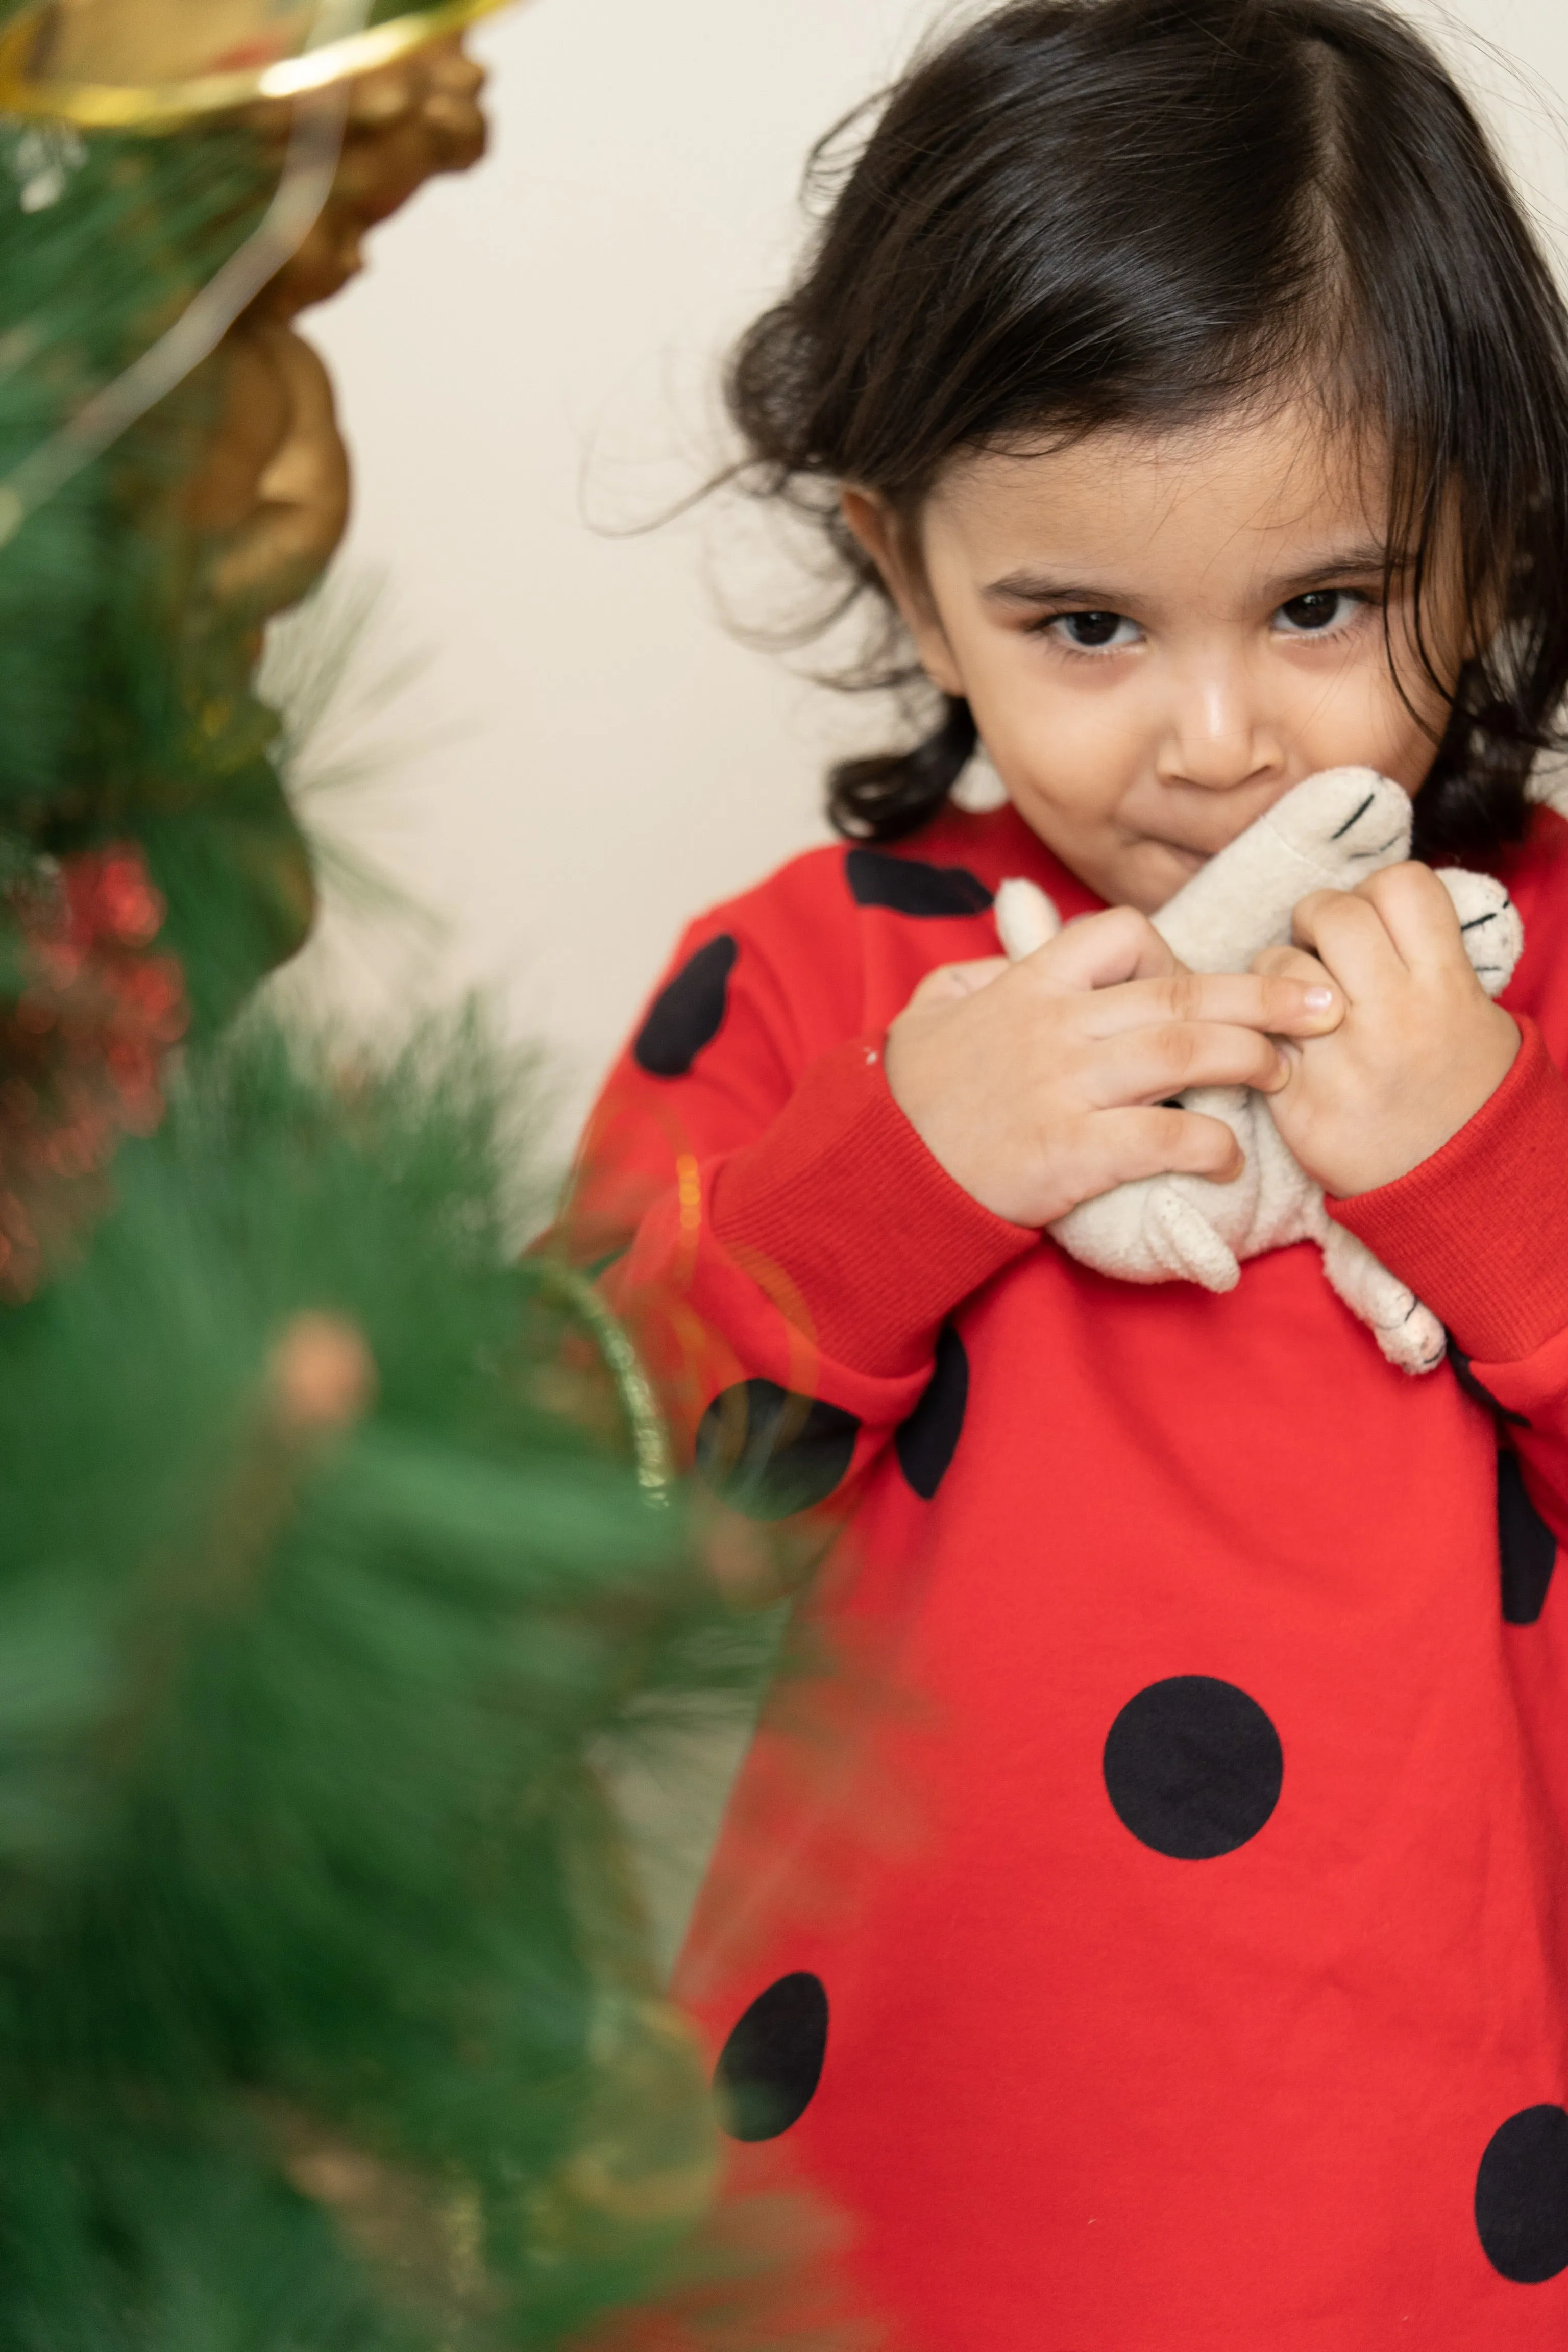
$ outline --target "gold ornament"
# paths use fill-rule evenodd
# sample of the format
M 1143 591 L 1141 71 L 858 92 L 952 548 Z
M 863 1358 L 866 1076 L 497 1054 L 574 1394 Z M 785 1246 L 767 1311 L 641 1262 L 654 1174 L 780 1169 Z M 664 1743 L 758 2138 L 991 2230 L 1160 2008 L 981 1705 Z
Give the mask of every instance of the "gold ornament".
M 436 0 L 381 12 L 381 19 L 342 38 L 321 37 L 326 13 L 321 0 L 207 0 L 198 8 L 188 0 L 35 0 L 0 34 L 0 111 L 66 122 L 86 129 L 158 131 L 268 102 L 287 101 L 384 68 L 506 5 L 506 0 Z
M 447 36 L 348 85 L 343 141 L 329 194 L 291 256 L 222 341 L 216 358 L 226 377 L 208 450 L 186 493 L 184 511 L 209 548 L 208 587 L 217 607 L 255 625 L 298 601 L 322 572 L 342 536 L 349 507 L 349 461 L 336 423 L 330 381 L 319 358 L 291 327 L 300 310 L 331 298 L 363 265 L 363 238 L 434 173 L 466 170 L 484 152 L 486 124 L 479 102 L 484 70 L 463 53 L 459 36 Z
M 466 54 L 458 34 L 432 38 L 396 63 L 360 74 L 347 86 L 343 141 L 330 194 L 316 219 L 256 307 L 287 321 L 302 309 L 331 299 L 363 266 L 363 242 L 366 233 L 399 208 L 431 175 L 464 172 L 480 159 L 486 146 L 486 123 L 480 102 L 486 75 L 482 67 Z M 271 135 L 281 142 L 291 110 L 279 110 Z

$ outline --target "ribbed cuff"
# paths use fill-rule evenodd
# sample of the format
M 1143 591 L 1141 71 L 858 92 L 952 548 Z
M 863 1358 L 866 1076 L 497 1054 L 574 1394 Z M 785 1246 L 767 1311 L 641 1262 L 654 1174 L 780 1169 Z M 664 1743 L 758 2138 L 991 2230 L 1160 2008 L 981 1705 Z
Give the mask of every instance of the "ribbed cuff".
M 1439 1316 L 1467 1355 L 1490 1362 L 1519 1361 L 1568 1328 L 1568 1083 L 1553 1066 L 1534 1022 L 1518 1015 L 1521 1045 L 1501 1085 L 1462 1129 L 1428 1160 L 1389 1185 L 1327 1205 L 1335 1221 L 1352 1232 Z
M 738 1262 L 776 1267 L 800 1299 L 824 1351 L 858 1371 L 895 1377 L 917 1366 L 946 1314 L 1009 1263 L 1039 1243 L 1037 1233 L 1000 1219 L 978 1203 L 941 1167 L 899 1108 L 887 1086 L 880 1037 L 852 1040 L 816 1063 L 765 1137 L 731 1155 L 716 1173 L 711 1194 L 711 1233 Z

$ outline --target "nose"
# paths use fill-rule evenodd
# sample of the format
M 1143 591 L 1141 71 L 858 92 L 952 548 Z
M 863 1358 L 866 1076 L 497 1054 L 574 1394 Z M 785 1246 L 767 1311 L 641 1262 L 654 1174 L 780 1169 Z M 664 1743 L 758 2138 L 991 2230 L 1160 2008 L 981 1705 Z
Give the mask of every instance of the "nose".
M 1173 700 L 1165 724 L 1157 766 L 1162 782 L 1193 784 L 1210 791 L 1225 791 L 1268 778 L 1282 769 L 1279 735 L 1260 706 L 1255 684 L 1244 662 L 1214 659 L 1173 682 Z

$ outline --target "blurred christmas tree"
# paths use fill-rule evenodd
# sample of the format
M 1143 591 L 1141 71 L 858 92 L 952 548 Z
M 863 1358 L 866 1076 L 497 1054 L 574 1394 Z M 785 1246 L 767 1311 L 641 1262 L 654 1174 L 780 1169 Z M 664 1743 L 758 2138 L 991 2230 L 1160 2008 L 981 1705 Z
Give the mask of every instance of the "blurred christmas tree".
M 695 1696 L 741 1687 L 752 1648 L 694 1565 L 637 1368 L 592 1307 L 512 1257 L 506 1075 L 471 1024 L 347 1073 L 242 1009 L 255 983 L 303 940 L 313 908 L 310 860 L 279 781 L 277 719 L 252 690 L 262 625 L 317 577 L 342 530 L 348 478 L 324 373 L 290 320 L 357 267 L 359 237 L 430 173 L 472 162 L 484 135 L 456 8 L 367 7 L 362 0 L 80 0 L 54 11 L 0 6 L 0 2344 L 47 2352 L 256 2352 L 547 2344 L 648 2289 L 704 2209 L 713 2161 L 708 2100 L 684 2027 L 658 1996 L 595 1759 Z M 627 1427 L 618 1446 L 581 1433 L 542 1402 L 573 1334 L 609 1363 Z

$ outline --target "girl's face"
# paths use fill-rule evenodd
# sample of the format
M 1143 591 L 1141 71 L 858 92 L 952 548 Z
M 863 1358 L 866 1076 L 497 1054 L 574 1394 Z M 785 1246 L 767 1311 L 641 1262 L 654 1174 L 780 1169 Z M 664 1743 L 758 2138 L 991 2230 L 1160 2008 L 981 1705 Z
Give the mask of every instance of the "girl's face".
M 1407 587 L 1396 577 L 1384 635 L 1381 467 L 1299 405 L 1161 435 L 1107 430 L 1055 451 L 967 456 L 950 469 L 922 510 L 918 565 L 907 560 L 886 507 L 862 492 L 845 492 L 846 517 L 884 571 L 934 684 L 965 698 L 1012 802 L 1037 835 L 1106 901 L 1156 911 L 1201 865 L 1309 773 L 1344 763 L 1373 766 L 1415 794 L 1429 770 L 1448 707 L 1415 658 Z M 1463 652 L 1458 595 L 1438 562 L 1426 586 L 1424 625 L 1438 669 L 1452 677 Z

